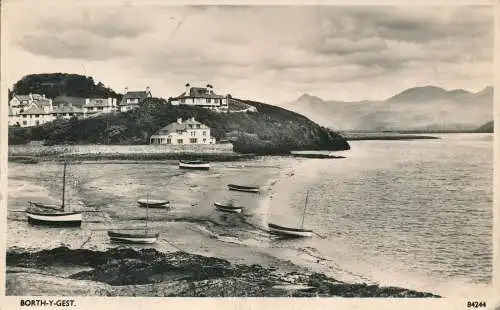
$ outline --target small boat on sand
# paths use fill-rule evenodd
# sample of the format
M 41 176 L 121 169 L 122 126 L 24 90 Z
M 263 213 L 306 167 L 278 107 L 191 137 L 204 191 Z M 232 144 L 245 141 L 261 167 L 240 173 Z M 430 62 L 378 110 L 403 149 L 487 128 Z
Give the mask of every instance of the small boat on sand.
M 159 236 L 159 232 L 153 231 L 148 230 L 148 212 L 149 206 L 146 202 L 146 210 L 145 227 L 141 229 L 141 228 L 110 230 L 107 233 L 111 241 L 116 242 L 126 243 L 145 244 L 151 244 L 156 242 Z M 147 198 L 146 201 L 152 201 Z
M 146 230 L 142 230 L 138 229 L 137 232 L 128 232 L 112 231 L 108 231 L 108 235 L 112 241 L 117 242 L 128 243 L 147 244 L 151 244 L 156 242 L 159 236 L 159 232 L 149 232 Z
M 268 223 L 268 227 L 271 233 L 278 235 L 281 235 L 291 237 L 310 237 L 313 235 L 313 231 L 308 229 L 303 229 L 286 227 L 270 223 Z
M 179 161 L 179 168 L 182 169 L 201 170 L 209 170 L 210 168 L 210 163 L 206 161 L 199 160 L 196 160 L 192 161 Z
M 240 191 L 245 192 L 258 193 L 260 189 L 260 187 L 258 186 L 247 186 L 232 184 L 228 184 L 227 186 L 229 190 Z
M 66 175 L 67 163 L 64 161 L 63 176 L 62 202 L 60 206 L 29 201 L 30 207 L 26 209 L 25 213 L 26 213 L 29 223 L 33 225 L 41 225 L 55 227 L 80 227 L 82 222 L 82 212 L 78 211 L 71 211 L 65 203 L 66 183 Z
M 169 206 L 169 201 L 165 200 L 145 199 L 139 199 L 137 202 L 140 208 L 141 207 L 147 208 L 145 207 L 154 208 L 168 208 Z
M 314 233 L 313 230 L 309 229 L 305 229 L 303 228 L 304 224 L 305 213 L 306 211 L 309 192 L 308 192 L 306 196 L 304 209 L 302 217 L 302 220 L 300 228 L 287 227 L 271 223 L 268 223 L 269 232 L 273 234 L 280 235 L 284 237 L 293 237 L 297 238 L 304 237 L 312 237 L 313 233 Z
M 233 213 L 241 213 L 243 209 L 243 207 L 239 206 L 235 206 L 231 204 L 233 203 L 224 204 L 216 202 L 214 204 L 217 210 L 224 212 Z

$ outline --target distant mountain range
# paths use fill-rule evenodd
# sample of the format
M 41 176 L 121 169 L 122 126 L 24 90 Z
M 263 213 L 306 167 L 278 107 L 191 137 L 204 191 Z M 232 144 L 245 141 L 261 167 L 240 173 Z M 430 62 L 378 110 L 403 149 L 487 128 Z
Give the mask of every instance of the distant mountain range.
M 489 86 L 478 92 L 474 93 L 462 89 L 448 90 L 434 86 L 425 86 L 407 89 L 383 101 L 359 101 L 355 102 L 333 101 L 328 101 L 318 97 L 307 94 L 302 95 L 295 101 L 281 104 L 280 107 L 302 114 L 320 125 L 337 130 L 368 131 L 401 130 L 444 131 L 474 130 L 493 118 L 493 87 Z

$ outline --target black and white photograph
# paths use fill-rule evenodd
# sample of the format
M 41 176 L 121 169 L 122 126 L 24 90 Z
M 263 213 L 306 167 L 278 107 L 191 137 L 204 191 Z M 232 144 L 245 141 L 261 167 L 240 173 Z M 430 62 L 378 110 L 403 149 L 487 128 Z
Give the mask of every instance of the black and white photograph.
M 1 112 L 4 192 L 1 197 L 5 212 L 4 287 L 5 297 L 35 296 L 39 299 L 21 299 L 23 306 L 46 306 L 43 296 L 63 296 L 67 306 L 78 306 L 71 297 L 195 297 L 212 298 L 243 297 L 422 299 L 463 298 L 462 309 L 493 307 L 494 237 L 494 9 L 492 5 L 437 5 L 258 4 L 175 4 L 132 1 L 24 1 L 2 1 L 2 95 Z

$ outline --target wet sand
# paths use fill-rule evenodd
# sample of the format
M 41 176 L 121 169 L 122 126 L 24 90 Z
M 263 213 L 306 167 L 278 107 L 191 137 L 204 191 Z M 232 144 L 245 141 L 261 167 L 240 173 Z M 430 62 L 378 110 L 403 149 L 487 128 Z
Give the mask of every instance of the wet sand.
M 25 294 L 48 295 L 59 287 L 65 287 L 58 293 L 65 295 L 158 296 L 287 296 L 291 294 L 295 296 L 374 296 L 429 297 L 433 295 L 400 289 L 391 291 L 359 279 L 351 284 L 343 283 L 344 288 L 331 288 L 329 282 L 337 283 L 346 280 L 315 274 L 322 271 L 321 258 L 316 257 L 314 252 L 307 249 L 299 251 L 282 247 L 279 242 L 266 231 L 267 212 L 276 190 L 287 186 L 285 181 L 296 167 L 288 161 L 277 158 L 277 163 L 272 165 L 267 161 L 237 162 L 227 163 L 208 172 L 187 172 L 166 164 L 128 165 L 115 164 L 103 165 L 80 164 L 72 166 L 68 171 L 77 181 L 68 188 L 68 197 L 74 209 L 93 212 L 84 212 L 84 222 L 81 229 L 55 229 L 28 226 L 23 211 L 28 200 L 57 203 L 62 188 L 57 181 L 60 176 L 60 166 L 53 163 L 42 163 L 34 165 L 9 164 L 8 244 L 7 293 L 13 295 Z M 68 265 L 65 261 L 58 261 L 62 254 L 73 257 L 83 250 L 116 262 L 115 267 L 141 270 L 141 262 L 131 265 L 129 261 L 148 248 L 163 262 L 157 267 L 163 270 L 179 255 L 187 255 L 186 266 L 192 270 L 196 260 L 205 259 L 207 267 L 218 259 L 230 266 L 231 273 L 216 277 L 185 279 L 170 278 L 152 283 L 111 284 L 97 275 L 99 268 L 109 269 L 108 263 L 88 265 L 83 258 Z M 160 231 L 160 238 L 156 244 L 147 246 L 128 246 L 129 251 L 117 258 L 112 255 L 122 248 L 109 242 L 106 230 L 133 227 L 144 227 L 145 209 L 136 207 L 136 200 L 146 196 L 152 199 L 167 199 L 172 202 L 169 210 L 148 209 L 148 228 Z M 246 207 L 243 215 L 224 214 L 214 211 L 213 201 L 223 202 L 230 198 Z M 261 185 L 262 192 L 257 195 L 227 191 L 225 185 L 229 183 Z M 303 277 L 291 283 L 295 285 L 314 286 L 308 291 L 272 288 L 276 285 L 281 285 L 290 274 L 299 274 Z M 85 276 L 76 277 L 84 267 L 93 271 Z M 228 286 L 236 288 L 232 293 L 219 289 Z M 50 259 L 43 260 L 31 259 L 44 255 Z M 251 285 L 235 280 L 244 277 Z M 86 281 L 91 281 L 92 285 L 81 285 Z M 303 264 L 304 257 L 311 262 Z M 200 286 L 193 291 L 192 286 Z M 155 278 L 153 271 L 149 276 Z M 43 278 L 40 274 L 50 275 Z

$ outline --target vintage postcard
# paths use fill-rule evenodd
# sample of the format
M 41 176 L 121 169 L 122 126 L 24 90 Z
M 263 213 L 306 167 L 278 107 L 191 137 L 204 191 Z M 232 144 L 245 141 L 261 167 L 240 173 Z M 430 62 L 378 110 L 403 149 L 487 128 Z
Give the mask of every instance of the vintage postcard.
M 288 307 L 308 309 L 357 306 L 441 307 L 453 305 L 454 309 L 494 309 L 497 301 L 494 288 L 495 256 L 499 238 L 494 229 L 494 143 L 494 35 L 495 7 L 493 3 L 451 5 L 394 3 L 235 3 L 108 1 L 25 1 L 2 1 L 1 196 L 3 220 L 1 291 L 7 309 L 38 308 L 162 308 L 258 309 Z

